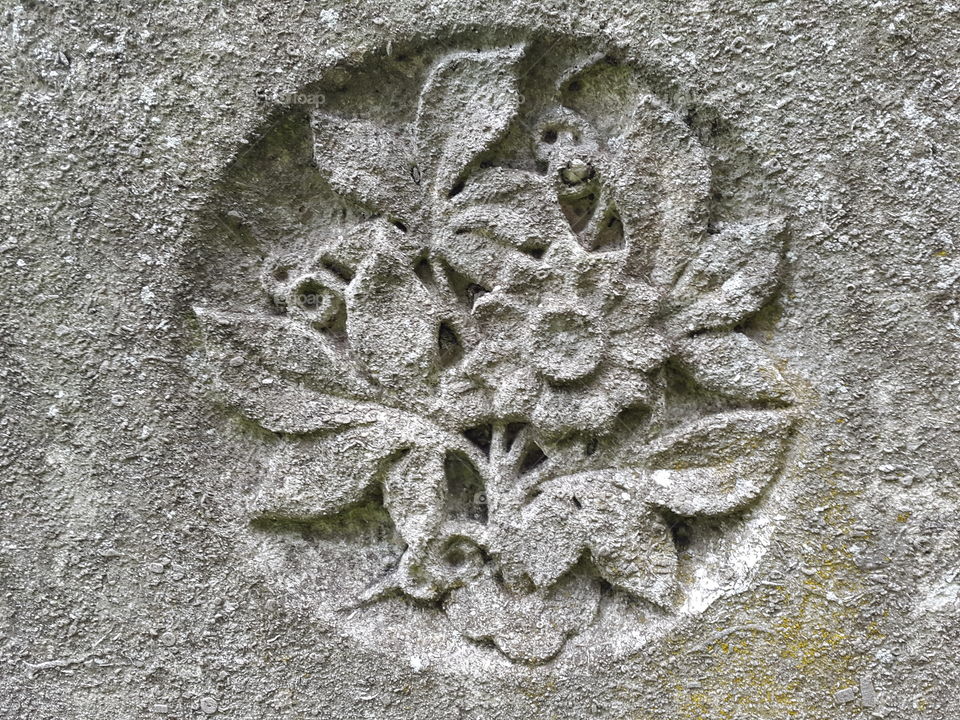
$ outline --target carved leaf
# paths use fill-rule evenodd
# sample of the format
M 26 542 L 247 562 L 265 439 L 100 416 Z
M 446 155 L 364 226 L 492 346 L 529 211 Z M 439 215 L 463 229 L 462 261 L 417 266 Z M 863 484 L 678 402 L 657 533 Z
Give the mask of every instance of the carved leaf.
M 419 203 L 420 190 L 411 176 L 410 149 L 387 129 L 359 119 L 346 119 L 322 113 L 314 113 L 311 120 L 314 137 L 314 155 L 318 170 L 336 191 L 378 212 L 384 212 L 411 222 Z
M 699 240 L 707 223 L 707 203 L 710 185 L 710 171 L 703 148 L 693 137 L 681 118 L 661 101 L 651 96 L 643 96 L 638 103 L 626 133 L 612 142 L 612 187 L 615 201 L 622 214 L 627 247 L 635 262 L 649 269 L 654 284 L 663 286 L 671 284 L 688 256 L 689 248 Z
M 448 449 L 472 452 L 464 439 L 448 433 L 418 416 L 374 403 L 341 398 L 293 382 L 306 374 L 325 384 L 325 390 L 372 397 L 372 388 L 356 376 L 324 338 L 283 317 L 261 317 L 196 309 L 218 385 L 228 403 L 269 431 L 300 435 L 340 429 L 332 433 L 283 441 L 270 460 L 264 483 L 253 504 L 254 514 L 302 519 L 327 515 L 341 510 L 360 499 L 374 483 L 382 481 L 385 504 L 405 541 L 413 548 L 435 535 L 443 507 L 443 457 Z
M 742 507 L 756 498 L 780 470 L 785 445 L 792 427 L 792 418 L 782 411 L 737 411 L 710 416 L 684 426 L 659 438 L 652 444 L 646 464 L 649 472 L 649 502 L 681 515 L 704 515 L 723 514 Z
M 348 427 L 319 437 L 298 438 L 293 436 L 284 439 L 267 461 L 264 476 L 250 504 L 250 510 L 253 517 L 278 518 L 299 521 L 306 521 L 332 515 L 363 500 L 380 479 L 381 471 L 386 470 L 390 456 L 397 451 L 397 437 L 392 444 L 377 428 L 369 426 Z
M 391 466 L 384 479 L 384 502 L 400 534 L 412 548 L 417 549 L 430 538 L 436 536 L 443 519 L 443 509 L 445 504 L 444 469 L 445 449 L 442 444 L 424 443 L 423 438 L 417 438 L 419 444 Z
M 462 192 L 452 199 L 448 227 L 455 234 L 480 230 L 502 244 L 528 253 L 543 252 L 553 243 L 562 240 L 572 243 L 576 241 L 556 202 L 556 194 L 550 181 L 536 173 L 497 167 L 478 172 L 467 183 Z
M 642 488 L 643 475 L 634 471 L 610 469 L 560 477 L 542 484 L 537 495 L 522 512 L 518 526 L 508 537 L 502 553 L 504 564 L 515 574 L 522 568 L 537 587 L 549 587 L 588 551 L 601 576 L 615 586 L 660 605 L 669 605 L 675 588 L 676 554 L 668 528 L 660 517 L 646 506 Z
M 230 404 L 267 429 L 275 432 L 302 433 L 333 428 L 354 423 L 371 422 L 376 408 L 361 401 L 373 397 L 374 391 L 371 385 L 358 374 L 329 338 L 305 324 L 282 316 L 266 316 L 214 311 L 199 307 L 194 309 L 202 331 L 209 364 L 213 371 L 216 388 Z
M 458 52 L 446 56 L 432 69 L 420 96 L 415 124 L 415 148 L 422 175 L 435 192 L 444 195 L 454 187 L 470 163 L 505 133 L 519 106 L 519 99 L 514 68 L 523 51 L 523 47 L 516 46 L 488 51 Z
M 705 389 L 716 392 L 728 397 L 748 402 L 787 402 L 793 398 L 792 390 L 774 364 L 773 359 L 755 342 L 744 334 L 736 332 L 721 333 L 706 333 L 678 340 L 675 347 L 681 365 L 696 383 Z
M 670 292 L 668 303 L 677 313 L 671 320 L 671 327 L 677 332 L 695 332 L 699 330 L 730 327 L 761 308 L 774 292 L 779 280 L 778 272 L 784 239 L 785 223 L 782 218 L 764 218 L 755 220 L 723 225 L 717 234 L 707 236 L 698 256 L 689 263 Z
M 476 173 L 447 206 L 443 229 L 435 239 L 435 245 L 448 264 L 462 274 L 487 289 L 500 286 L 526 274 L 533 274 L 541 268 L 540 258 L 554 245 L 560 243 L 576 244 L 576 240 L 560 213 L 551 184 L 543 177 L 529 172 L 504 168 L 492 168 Z

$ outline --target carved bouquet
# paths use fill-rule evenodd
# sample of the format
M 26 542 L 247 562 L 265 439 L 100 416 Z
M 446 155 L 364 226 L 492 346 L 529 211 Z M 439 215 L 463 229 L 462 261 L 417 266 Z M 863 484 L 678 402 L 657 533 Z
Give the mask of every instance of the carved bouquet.
M 532 111 L 517 89 L 522 47 L 450 54 L 437 61 L 425 76 L 415 113 L 401 134 L 364 119 L 314 113 L 315 163 L 328 184 L 366 218 L 347 228 L 332 229 L 305 252 L 272 256 L 262 269 L 267 310 L 239 313 L 197 308 L 218 388 L 230 405 L 269 431 L 303 438 L 275 458 L 255 500 L 254 516 L 309 523 L 378 496 L 406 547 L 390 575 L 372 579 L 363 603 L 401 594 L 415 602 L 435 603 L 466 638 L 492 643 L 514 661 L 544 662 L 595 618 L 603 591 L 619 592 L 669 612 L 681 599 L 670 521 L 735 513 L 757 498 L 777 474 L 791 425 L 791 392 L 771 358 L 741 328 L 766 304 L 776 287 L 785 226 L 779 217 L 726 217 L 711 206 L 711 169 L 703 146 L 675 112 L 636 82 L 616 94 L 618 118 L 589 111 L 609 103 L 611 78 L 622 70 L 603 58 L 583 63 L 559 78 L 555 92 Z

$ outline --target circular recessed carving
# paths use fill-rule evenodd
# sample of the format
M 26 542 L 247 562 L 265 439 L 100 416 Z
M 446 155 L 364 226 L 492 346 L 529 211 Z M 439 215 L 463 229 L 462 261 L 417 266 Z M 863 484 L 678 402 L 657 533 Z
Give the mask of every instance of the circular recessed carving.
M 786 225 L 742 167 L 728 173 L 690 110 L 667 103 L 652 76 L 629 63 L 567 43 L 531 43 L 381 56 L 339 71 L 336 85 L 317 84 L 321 107 L 293 108 L 264 140 L 226 172 L 222 204 L 239 206 L 244 222 L 222 222 L 211 246 L 196 310 L 217 391 L 229 406 L 268 432 L 256 447 L 258 469 L 249 482 L 250 557 L 277 583 L 332 624 L 359 637 L 388 619 L 398 631 L 379 640 L 400 652 L 495 654 L 503 662 L 544 663 L 585 646 L 609 643 L 626 652 L 703 609 L 727 588 L 745 587 L 773 524 L 765 507 L 781 468 L 792 429 L 794 392 L 757 338 L 777 285 Z

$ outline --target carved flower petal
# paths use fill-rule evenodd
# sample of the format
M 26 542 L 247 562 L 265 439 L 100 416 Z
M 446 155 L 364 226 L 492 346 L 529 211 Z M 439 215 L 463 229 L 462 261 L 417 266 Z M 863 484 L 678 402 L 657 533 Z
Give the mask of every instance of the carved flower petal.
M 664 337 L 653 328 L 641 326 L 610 335 L 607 352 L 612 361 L 619 366 L 641 372 L 648 372 L 658 367 L 669 355 L 669 347 Z
M 506 374 L 497 385 L 492 401 L 493 411 L 497 417 L 524 417 L 529 416 L 536 404 L 541 384 L 531 369 L 524 367 L 519 367 Z
M 713 415 L 681 427 L 659 438 L 652 444 L 646 464 L 650 474 L 648 501 L 682 515 L 723 514 L 739 508 L 754 500 L 780 471 L 787 442 L 794 420 L 783 411 L 737 411 Z
M 611 333 L 615 334 L 640 328 L 649 328 L 653 324 L 661 302 L 661 293 L 647 283 L 640 280 L 633 279 L 630 283 L 621 288 L 608 314 L 607 320 Z
M 413 449 L 394 463 L 386 473 L 384 481 L 384 504 L 390 512 L 399 533 L 412 548 L 417 548 L 429 538 L 435 535 L 443 520 L 444 494 L 444 452 L 440 449 L 427 446 Z
M 511 592 L 498 582 L 489 570 L 472 582 L 452 592 L 444 608 L 452 624 L 464 635 L 476 641 L 490 640 L 511 660 L 530 663 L 546 662 L 560 651 L 567 639 L 587 626 L 595 617 L 599 603 L 599 588 L 591 578 L 572 574 L 553 587 L 527 594 Z
M 675 332 L 688 332 L 732 326 L 761 308 L 773 293 L 779 280 L 778 272 L 784 240 L 785 224 L 782 218 L 763 218 L 758 220 L 725 225 L 717 235 L 709 235 L 698 256 L 688 264 L 669 295 L 668 304 L 675 314 L 668 320 L 668 326 Z
M 548 437 L 557 438 L 573 432 L 596 433 L 608 428 L 619 409 L 612 398 L 605 392 L 595 391 L 589 387 L 555 387 L 546 383 L 532 415 L 533 423 L 539 432 Z
M 611 399 L 616 414 L 628 408 L 648 407 L 654 403 L 654 385 L 646 375 L 633 369 L 617 366 L 610 363 L 606 363 L 597 379 L 594 392 L 601 392 L 607 394 Z
M 440 228 L 433 238 L 433 248 L 442 261 L 462 277 L 466 283 L 484 292 L 509 284 L 512 278 L 531 274 L 539 269 L 539 263 L 531 258 L 508 247 L 492 238 L 489 234 L 471 231 L 455 233 L 450 228 Z
M 519 362 L 530 333 L 526 309 L 514 300 L 495 290 L 484 294 L 477 300 L 472 310 L 472 315 L 482 340 L 478 344 L 476 352 L 470 351 L 476 357 L 475 364 L 479 367 L 486 363 L 507 360 L 515 363 Z
M 552 481 L 538 488 L 539 494 L 516 516 L 502 518 L 502 533 L 497 537 L 495 551 L 507 580 L 512 587 L 522 587 L 525 575 L 537 588 L 549 587 L 575 565 L 585 550 L 583 530 L 577 516 L 576 491 L 567 492 L 567 485 L 562 479 Z
M 702 334 L 680 340 L 675 345 L 680 363 L 693 380 L 704 388 L 732 398 L 748 402 L 765 401 L 789 402 L 793 397 L 793 393 L 769 355 L 754 341 L 740 332 Z
M 468 166 L 477 156 L 505 133 L 519 106 L 514 66 L 524 52 L 522 47 L 514 46 L 487 51 L 458 52 L 445 56 L 431 70 L 420 96 L 415 124 L 415 144 L 420 170 L 426 182 L 437 194 L 446 195 L 457 183 Z
M 606 55 L 597 55 L 580 62 L 565 73 L 559 80 L 557 87 L 564 107 L 573 109 L 607 136 L 613 136 L 623 131 L 641 92 L 640 83 L 635 72 L 626 65 L 609 63 Z
M 314 155 L 318 170 L 336 191 L 375 211 L 385 213 L 412 222 L 419 209 L 421 192 L 411 175 L 410 149 L 398 138 L 382 127 L 361 119 L 347 119 L 316 112 L 311 121 L 314 137 Z
M 640 372 L 605 362 L 598 373 L 586 385 L 556 387 L 546 383 L 531 417 L 537 429 L 547 437 L 558 438 L 573 432 L 592 434 L 603 433 L 612 430 L 618 414 L 626 408 L 649 404 L 652 399 L 652 385 L 648 378 Z

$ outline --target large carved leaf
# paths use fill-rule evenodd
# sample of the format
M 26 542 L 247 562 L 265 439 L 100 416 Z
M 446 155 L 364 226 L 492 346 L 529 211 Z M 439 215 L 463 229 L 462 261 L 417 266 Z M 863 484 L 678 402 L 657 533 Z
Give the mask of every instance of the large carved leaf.
M 611 182 L 615 201 L 622 215 L 627 246 L 636 263 L 648 269 L 655 285 L 671 285 L 688 256 L 690 247 L 698 242 L 707 224 L 707 206 L 710 184 L 710 171 L 703 148 L 693 137 L 681 118 L 658 99 L 648 95 L 639 100 L 627 133 L 611 142 L 612 157 Z
M 525 572 L 537 587 L 550 587 L 587 551 L 603 578 L 616 587 L 660 605 L 667 606 L 675 589 L 676 553 L 667 527 L 661 518 L 645 504 L 642 473 L 610 469 L 560 477 L 542 484 L 537 495 L 523 510 L 516 526 L 506 533 L 500 559 L 506 571 L 514 578 Z
M 318 170 L 337 192 L 375 211 L 389 214 L 410 222 L 416 214 L 419 203 L 420 191 L 411 174 L 411 149 L 385 128 L 364 120 L 342 118 L 319 112 L 313 115 L 311 121 L 314 137 L 314 155 Z
M 574 244 L 576 240 L 558 207 L 552 181 L 532 172 L 499 167 L 493 167 L 474 174 L 461 192 L 451 200 L 447 225 L 454 234 L 482 230 L 504 245 L 526 252 L 544 251 L 554 242 L 564 238 Z
M 575 239 L 559 211 L 551 185 L 547 179 L 530 172 L 497 167 L 478 172 L 468 180 L 463 190 L 447 204 L 442 230 L 435 238 L 435 245 L 448 264 L 464 276 L 488 290 L 541 269 L 539 259 L 552 244 L 559 242 L 576 243 Z
M 420 96 L 414 130 L 416 152 L 423 179 L 436 193 L 445 195 L 455 186 L 470 163 L 505 133 L 519 106 L 520 99 L 516 84 L 515 65 L 524 51 L 521 46 L 485 51 L 452 53 L 440 60 L 430 72 Z
M 365 499 L 381 477 L 390 469 L 393 455 L 404 447 L 397 437 L 386 437 L 376 424 L 346 428 L 319 436 L 284 438 L 266 461 L 264 474 L 249 505 L 251 514 L 255 517 L 308 521 L 332 515 Z
M 467 455 L 477 453 L 465 440 L 416 415 L 369 401 L 374 395 L 372 387 L 360 378 L 327 339 L 284 317 L 267 317 L 196 309 L 217 387 L 227 403 L 267 430 L 294 436 L 282 439 L 266 463 L 266 471 L 251 506 L 254 517 L 278 517 L 304 521 L 335 514 L 366 497 L 374 486 L 381 486 L 384 503 L 408 548 L 403 576 L 396 582 L 411 594 L 427 592 L 412 580 L 426 542 L 437 534 L 444 507 L 444 458 L 451 449 Z M 331 392 L 369 398 L 367 402 L 326 394 Z M 300 383 L 311 377 L 318 381 L 323 390 Z
M 717 234 L 707 235 L 696 256 L 687 265 L 668 296 L 668 307 L 672 309 L 671 328 L 678 332 L 694 332 L 707 329 L 731 327 L 759 309 L 769 300 L 779 281 L 778 273 L 784 240 L 785 224 L 783 218 L 762 218 L 722 225 Z
M 623 134 L 642 91 L 636 74 L 627 65 L 611 65 L 603 55 L 595 55 L 573 67 L 560 78 L 557 86 L 564 106 L 572 109 L 585 118 L 604 135 L 610 137 Z
M 783 411 L 737 411 L 709 416 L 665 434 L 652 443 L 646 463 L 649 479 L 647 501 L 681 515 L 709 515 L 724 514 L 741 508 L 755 499 L 779 472 L 782 465 L 785 446 L 793 424 L 792 418 Z
M 327 336 L 304 323 L 284 317 L 213 311 L 199 307 L 194 310 L 203 335 L 208 362 L 213 374 L 216 388 L 231 405 L 272 432 L 305 433 L 357 423 L 371 422 L 376 414 L 376 407 L 363 402 L 374 397 L 374 388 L 356 372 L 337 346 Z

